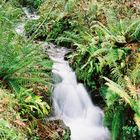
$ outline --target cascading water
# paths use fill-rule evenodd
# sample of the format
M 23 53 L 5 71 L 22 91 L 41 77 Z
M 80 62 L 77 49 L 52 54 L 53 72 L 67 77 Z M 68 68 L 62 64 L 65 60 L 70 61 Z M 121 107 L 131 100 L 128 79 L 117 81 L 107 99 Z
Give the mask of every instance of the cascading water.
M 54 108 L 54 112 L 56 117 L 63 120 L 66 124 L 66 125 L 70 127 L 71 131 L 71 140 L 110 140 L 108 128 L 104 127 L 102 123 L 103 113 L 101 109 L 93 105 L 92 101 L 91 101 L 89 96 L 83 85 L 78 83 L 77 82 L 75 74 L 70 67 L 67 61 L 64 60 L 64 56 L 66 53 L 66 49 L 63 48 L 59 49 L 53 47 L 47 51 L 50 57 L 53 61 L 54 62 L 52 71 L 54 75 L 55 83 L 53 95 Z
M 50 57 L 53 61 L 54 63 L 52 71 L 54 75 L 55 83 L 55 85 L 53 95 L 54 110 L 55 116 L 56 118 L 61 119 L 66 123 L 66 125 L 70 127 L 71 131 L 71 140 L 109 140 L 110 138 L 108 129 L 104 127 L 102 123 L 103 113 L 101 109 L 93 105 L 93 104 L 89 97 L 87 92 L 82 84 L 77 83 L 76 76 L 75 74 L 70 67 L 67 61 L 64 60 L 64 56 L 67 52 L 66 48 L 57 49 L 52 45 L 51 44 L 52 48 L 48 49 L 48 53 Z M 30 13 L 30 10 L 27 8 L 23 8 L 24 11 L 27 17 L 27 20 L 35 20 L 39 18 L 35 13 Z M 24 24 L 26 23 L 22 23 L 15 29 L 18 34 L 23 35 L 24 35 Z M 46 46 L 45 42 L 43 46 Z

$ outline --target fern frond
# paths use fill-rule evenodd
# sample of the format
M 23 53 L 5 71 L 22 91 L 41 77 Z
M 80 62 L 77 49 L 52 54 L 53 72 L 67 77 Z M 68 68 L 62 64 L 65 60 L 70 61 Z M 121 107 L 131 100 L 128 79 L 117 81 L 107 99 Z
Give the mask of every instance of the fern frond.
M 136 102 L 134 98 L 133 98 L 119 85 L 109 79 L 105 77 L 103 78 L 108 82 L 106 84 L 109 88 L 111 90 L 117 94 L 119 96 L 128 104 L 129 104 L 132 109 L 138 114 L 140 114 L 139 109 L 138 102 Z
M 132 108 L 133 106 L 132 99 L 131 98 L 124 90 L 123 88 L 122 90 L 122 87 L 109 79 L 105 77 L 103 78 L 108 82 L 106 84 L 109 88 L 110 89 L 116 93 L 119 94 L 117 95 L 124 99 L 126 103 L 128 103 Z
M 80 69 L 84 69 L 90 62 L 94 57 L 98 57 L 96 56 L 103 54 L 101 53 L 105 53 L 109 51 L 110 50 L 106 48 L 102 48 L 97 50 L 89 57 L 87 63 Z
M 124 83 L 123 76 L 124 76 L 122 72 L 120 71 L 120 67 L 115 64 L 117 63 L 111 64 L 112 66 L 111 70 L 111 74 L 114 80 L 118 82 L 119 84 L 123 85 Z

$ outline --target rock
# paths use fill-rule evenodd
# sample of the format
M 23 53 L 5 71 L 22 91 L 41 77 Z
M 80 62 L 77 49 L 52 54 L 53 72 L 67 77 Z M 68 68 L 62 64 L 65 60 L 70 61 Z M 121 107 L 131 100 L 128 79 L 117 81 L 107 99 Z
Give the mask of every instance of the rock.
M 70 135 L 71 133 L 69 127 L 66 126 L 62 120 L 50 120 L 46 122 L 47 123 L 43 125 L 40 123 L 38 123 L 38 129 L 37 127 L 38 134 L 40 138 L 40 140 L 70 140 Z

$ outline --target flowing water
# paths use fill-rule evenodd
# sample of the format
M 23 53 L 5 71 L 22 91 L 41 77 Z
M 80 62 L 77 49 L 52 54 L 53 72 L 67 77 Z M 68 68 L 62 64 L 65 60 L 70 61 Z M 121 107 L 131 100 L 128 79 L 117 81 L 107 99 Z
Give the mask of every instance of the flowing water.
M 54 109 L 55 117 L 59 119 L 62 119 L 71 130 L 71 140 L 108 140 L 110 139 L 109 132 L 107 128 L 103 126 L 102 122 L 103 116 L 103 111 L 99 108 L 94 105 L 93 104 L 86 90 L 83 85 L 84 84 L 78 83 L 77 82 L 75 72 L 71 69 L 67 61 L 64 60 L 64 56 L 67 52 L 68 51 L 64 48 L 58 49 L 54 47 L 56 46 L 51 45 L 51 47 L 48 51 L 49 56 L 53 61 L 54 62 L 52 71 L 54 75 L 55 86 L 54 88 L 53 97 Z M 24 11 L 28 20 L 36 20 L 40 17 L 35 14 L 37 13 L 31 13 L 28 8 L 23 8 Z M 18 34 L 22 35 L 26 34 L 24 32 L 24 27 L 25 23 L 22 23 L 15 29 Z M 47 46 L 44 42 L 43 46 Z
M 38 15 L 37 14 L 37 13 L 29 8 L 25 7 L 23 7 L 22 10 L 23 10 L 25 15 L 22 20 L 24 21 L 16 25 L 15 30 L 17 33 L 18 34 L 22 36 L 25 36 L 25 28 L 24 27 L 26 22 L 30 20 L 37 20 L 41 17 Z
M 23 7 L 22 10 L 23 10 L 25 14 L 27 19 L 32 20 L 37 20 L 41 17 L 38 15 L 37 14 L 34 10 L 33 10 L 29 8 L 25 7 Z
M 55 83 L 53 94 L 54 110 L 55 116 L 58 118 L 63 120 L 66 124 L 66 125 L 70 127 L 71 131 L 71 140 L 109 140 L 109 133 L 107 128 L 103 126 L 102 122 L 103 116 L 103 111 L 99 108 L 94 105 L 93 104 L 86 90 L 83 85 L 84 84 L 78 83 L 77 82 L 75 72 L 71 69 L 67 61 L 64 60 L 64 55 L 66 54 L 67 50 L 64 48 L 59 49 L 52 47 L 48 51 L 48 53 L 50 57 L 53 61 L 54 62 L 52 71 L 54 75 Z

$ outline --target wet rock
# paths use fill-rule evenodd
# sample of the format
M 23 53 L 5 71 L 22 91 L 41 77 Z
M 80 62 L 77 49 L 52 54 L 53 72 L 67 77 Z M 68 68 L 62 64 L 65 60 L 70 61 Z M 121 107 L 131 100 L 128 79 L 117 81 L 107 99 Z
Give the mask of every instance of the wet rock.
M 43 125 L 39 123 L 38 124 L 38 129 L 37 127 L 38 134 L 40 138 L 40 140 L 70 140 L 70 135 L 71 133 L 69 127 L 66 126 L 62 120 L 50 120 L 48 121 L 47 122 L 47 123 Z

